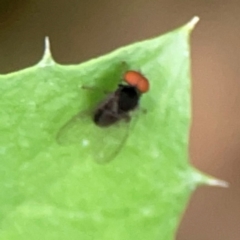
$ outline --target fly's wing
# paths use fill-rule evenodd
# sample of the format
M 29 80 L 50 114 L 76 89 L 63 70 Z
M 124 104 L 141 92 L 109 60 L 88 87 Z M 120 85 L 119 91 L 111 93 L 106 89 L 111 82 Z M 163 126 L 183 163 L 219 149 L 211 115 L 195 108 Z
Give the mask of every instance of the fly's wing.
M 73 144 L 85 150 L 88 149 L 91 156 L 95 161 L 101 164 L 106 163 L 114 159 L 120 151 L 124 145 L 128 137 L 129 131 L 134 119 L 129 122 L 122 120 L 116 123 L 109 127 L 100 127 L 95 124 L 92 119 L 91 114 L 81 113 L 75 116 L 60 129 L 57 136 L 57 140 L 60 145 L 71 145 Z

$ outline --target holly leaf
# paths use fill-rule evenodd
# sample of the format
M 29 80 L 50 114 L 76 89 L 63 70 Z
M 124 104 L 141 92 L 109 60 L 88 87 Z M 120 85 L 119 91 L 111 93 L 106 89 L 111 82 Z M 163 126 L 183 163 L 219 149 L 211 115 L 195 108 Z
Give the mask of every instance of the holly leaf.
M 186 25 L 162 36 L 130 45 L 103 56 L 78 65 L 63 66 L 55 62 L 51 55 L 47 37 L 44 56 L 38 64 L 20 71 L 0 76 L 0 133 L 0 220 L 1 224 L 0 239 L 27 240 L 38 239 L 61 240 L 72 239 L 97 240 L 173 239 L 182 213 L 191 194 L 199 184 L 225 184 L 202 174 L 190 166 L 188 159 L 188 151 L 190 118 L 190 64 L 189 35 L 198 18 L 194 19 Z M 142 96 L 139 109 L 135 111 L 130 122 L 107 128 L 100 128 L 93 124 L 91 113 L 105 97 L 104 91 L 115 91 L 125 69 L 124 64 L 128 69 L 142 72 L 150 81 L 150 91 Z M 83 89 L 87 86 L 93 89 Z

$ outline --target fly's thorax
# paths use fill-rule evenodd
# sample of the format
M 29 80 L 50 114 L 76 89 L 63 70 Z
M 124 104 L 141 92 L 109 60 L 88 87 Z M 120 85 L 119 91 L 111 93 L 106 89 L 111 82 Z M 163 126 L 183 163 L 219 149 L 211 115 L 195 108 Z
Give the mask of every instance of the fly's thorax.
M 141 94 L 140 93 L 134 86 L 122 85 L 120 89 L 119 94 L 118 102 L 119 110 L 123 111 L 124 112 L 128 112 L 134 110 L 138 105 Z

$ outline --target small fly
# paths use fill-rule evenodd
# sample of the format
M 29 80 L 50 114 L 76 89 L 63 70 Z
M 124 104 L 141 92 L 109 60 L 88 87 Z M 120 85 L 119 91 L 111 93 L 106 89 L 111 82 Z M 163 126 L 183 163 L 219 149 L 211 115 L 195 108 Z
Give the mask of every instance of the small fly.
M 138 107 L 141 94 L 146 93 L 149 89 L 149 83 L 147 79 L 143 75 L 138 72 L 134 71 L 127 71 L 124 75 L 124 80 L 128 85 L 119 84 L 117 90 L 109 95 L 96 109 L 93 116 L 93 120 L 95 124 L 101 127 L 108 127 L 112 125 L 121 120 L 130 121 L 130 112 L 134 110 Z
M 58 134 L 58 143 L 65 145 L 80 143 L 83 148 L 87 147 L 90 149 L 94 159 L 99 163 L 105 163 L 111 161 L 119 152 L 127 139 L 129 127 L 131 122 L 131 112 L 138 108 L 141 95 L 149 90 L 149 80 L 137 71 L 129 70 L 124 75 L 125 84 L 119 84 L 117 89 L 106 97 L 96 108 L 93 112 L 91 117 L 83 112 L 74 117 L 65 125 L 61 128 Z

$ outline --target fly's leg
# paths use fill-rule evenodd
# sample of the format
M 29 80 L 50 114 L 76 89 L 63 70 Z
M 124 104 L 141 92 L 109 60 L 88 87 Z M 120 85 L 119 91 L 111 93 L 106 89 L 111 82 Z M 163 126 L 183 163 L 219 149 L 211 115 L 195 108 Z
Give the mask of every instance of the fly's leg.
M 94 86 L 90 86 L 82 85 L 81 88 L 85 90 L 96 91 L 100 91 L 104 93 L 106 95 L 111 93 L 111 91 L 104 90 L 104 89 Z
M 122 112 L 119 114 L 121 115 L 121 119 L 122 119 L 126 122 L 128 123 L 129 121 L 130 123 L 131 117 L 129 114 L 130 113 Z

